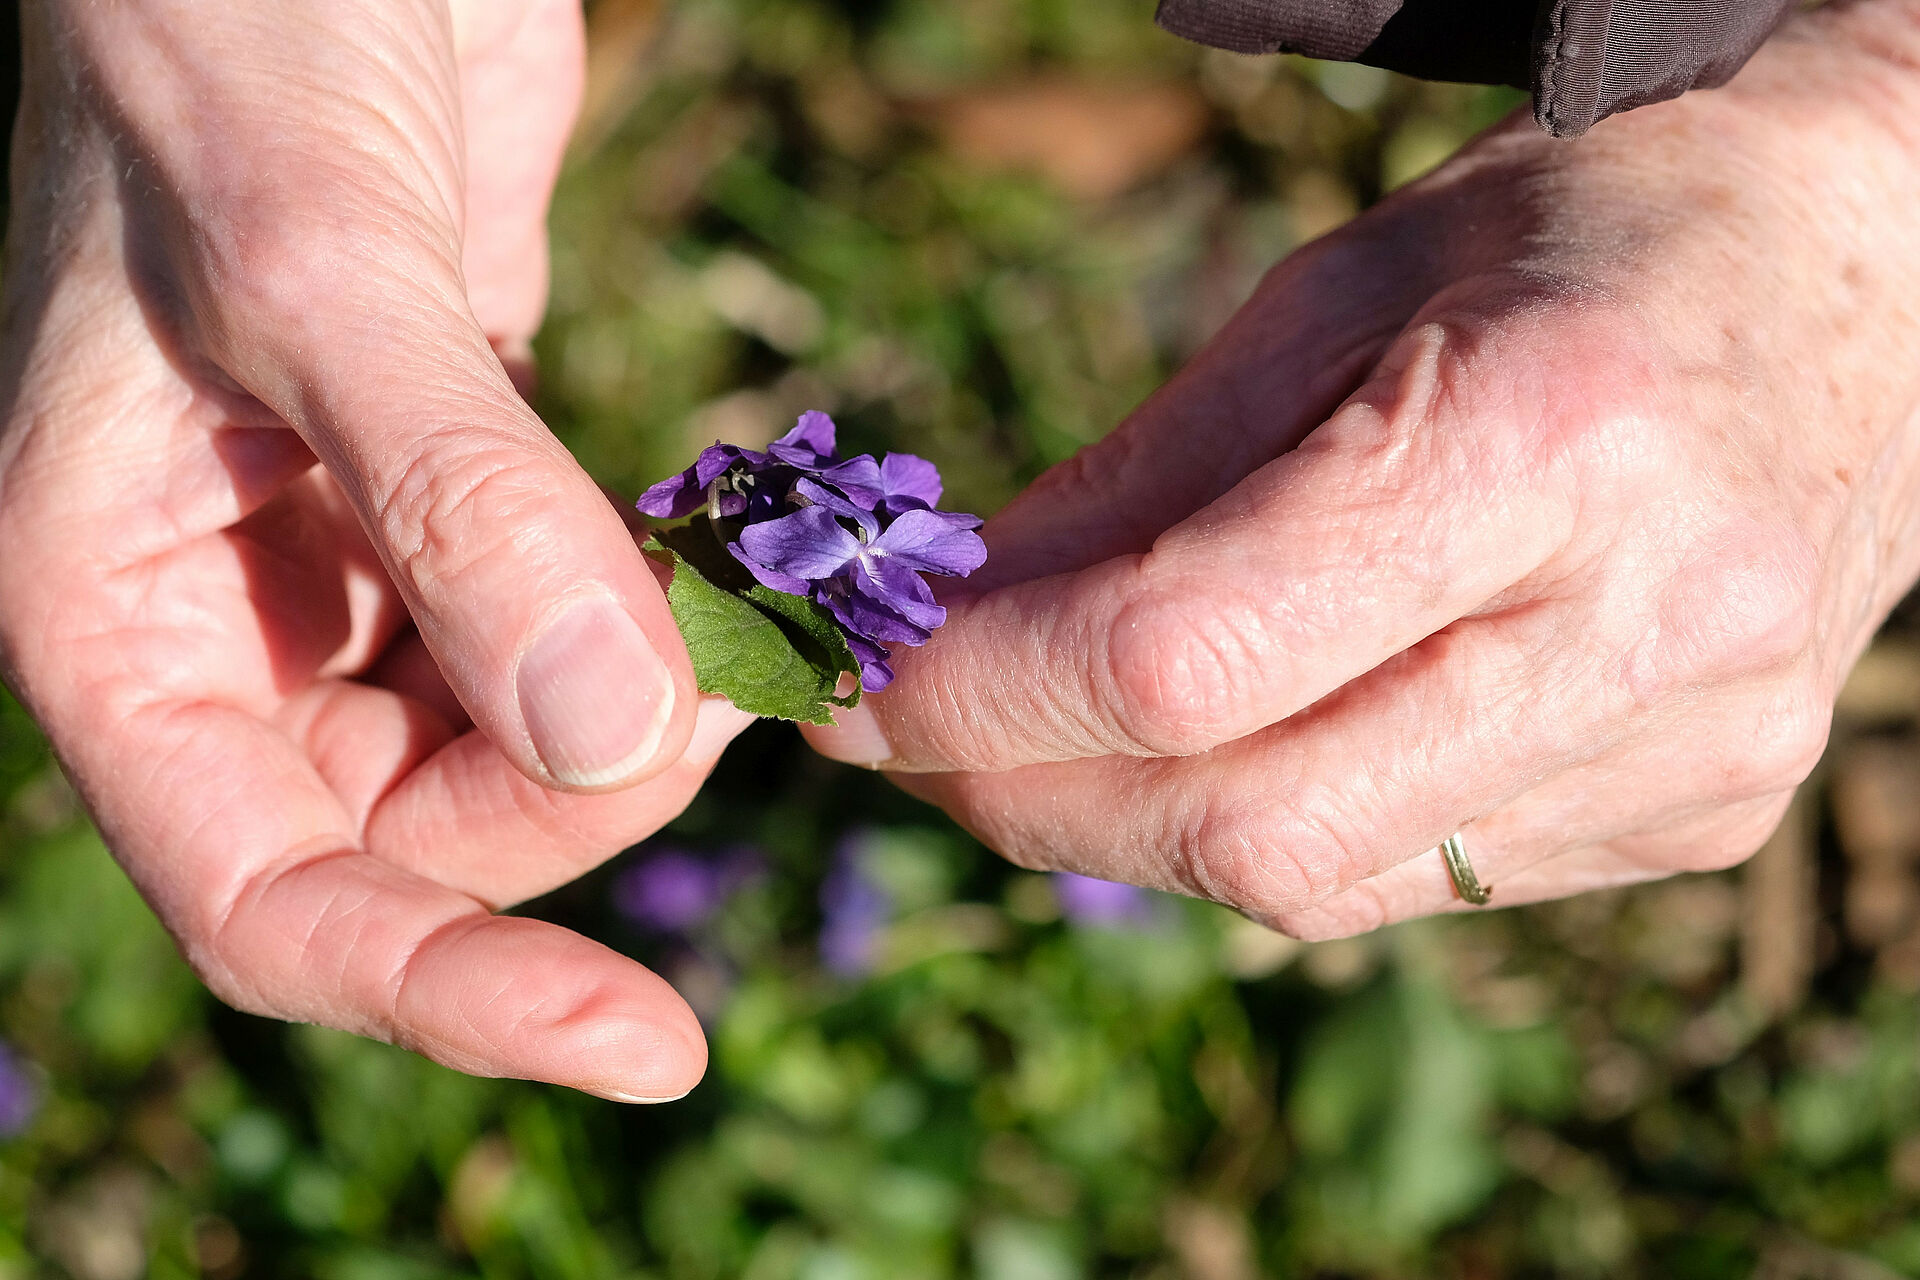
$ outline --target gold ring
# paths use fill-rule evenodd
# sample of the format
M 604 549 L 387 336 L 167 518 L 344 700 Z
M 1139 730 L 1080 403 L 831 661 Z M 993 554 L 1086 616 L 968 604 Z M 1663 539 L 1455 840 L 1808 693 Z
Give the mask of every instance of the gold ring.
M 1476 906 L 1486 905 L 1491 897 L 1491 887 L 1481 885 L 1466 856 L 1460 833 L 1455 832 L 1439 847 L 1455 892 L 1463 901 Z

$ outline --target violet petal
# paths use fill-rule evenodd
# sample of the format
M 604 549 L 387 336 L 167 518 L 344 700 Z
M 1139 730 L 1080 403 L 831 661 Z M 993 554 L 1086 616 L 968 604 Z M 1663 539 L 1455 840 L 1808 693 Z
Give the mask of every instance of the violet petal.
M 864 541 L 871 542 L 879 536 L 880 527 L 870 508 L 864 508 L 840 493 L 813 480 L 802 477 L 793 484 L 794 492 L 814 505 L 856 523 L 864 534 Z
M 739 543 L 731 542 L 724 545 L 731 555 L 746 568 L 759 583 L 775 591 L 803 597 L 809 594 L 810 585 L 807 581 L 770 568 L 757 562 L 743 550 Z
M 932 462 L 914 455 L 902 453 L 887 453 L 879 465 L 883 502 L 893 514 L 918 506 L 932 508 L 937 506 L 943 491 L 943 485 L 937 468 Z
M 810 410 L 800 415 L 795 427 L 768 447 L 767 454 L 781 461 L 797 467 L 816 469 L 829 464 L 836 449 L 836 428 L 831 418 L 822 411 Z
M 860 668 L 861 686 L 863 692 L 871 693 L 878 692 L 892 682 L 894 675 L 889 660 L 889 652 L 885 647 L 854 632 L 846 631 L 844 637 Z
M 659 519 L 675 519 L 690 515 L 705 506 L 709 487 L 713 481 L 738 463 L 750 472 L 764 469 L 769 461 L 765 455 L 721 442 L 705 448 L 692 465 L 677 475 L 650 487 L 635 505 L 644 514 Z M 738 514 L 726 510 L 727 502 L 723 499 L 722 514 Z
M 743 510 L 745 524 L 760 524 L 778 518 L 789 511 L 786 499 L 793 482 L 793 469 L 782 466 L 758 475 L 747 495 Z
M 851 581 L 839 580 L 832 584 L 835 591 L 817 591 L 814 599 L 829 610 L 844 632 L 878 643 L 902 643 L 915 646 L 923 644 L 931 637 L 928 630 L 905 619 L 895 610 L 868 594 L 854 590 Z
M 764 566 L 793 577 L 814 580 L 832 577 L 862 552 L 861 543 L 838 523 L 832 512 L 822 506 L 811 506 L 763 523 L 748 525 L 740 534 L 740 543 L 747 555 Z
M 820 481 L 834 487 L 859 508 L 870 511 L 882 500 L 885 490 L 880 467 L 870 455 L 861 455 L 855 458 L 831 467 L 820 473 Z
M 983 540 L 973 530 L 979 523 L 977 517 L 964 514 L 915 509 L 902 513 L 872 544 L 872 552 L 913 568 L 945 575 L 965 576 L 985 562 L 986 550 Z
M 738 462 L 749 472 L 762 470 L 768 462 L 766 455 L 722 442 L 717 442 L 701 452 L 692 469 L 702 489 Z
M 848 647 L 856 659 L 864 666 L 870 663 L 885 663 L 890 655 L 888 650 L 879 643 L 853 632 L 848 632 L 845 636 Z
M 691 514 L 706 504 L 705 486 L 699 483 L 693 466 L 685 471 L 649 487 L 636 503 L 637 509 L 647 516 L 660 519 L 677 519 Z
M 930 589 L 918 573 L 895 560 L 868 557 L 856 564 L 850 577 L 851 594 L 861 596 L 928 632 L 944 623 L 947 610 L 935 602 Z

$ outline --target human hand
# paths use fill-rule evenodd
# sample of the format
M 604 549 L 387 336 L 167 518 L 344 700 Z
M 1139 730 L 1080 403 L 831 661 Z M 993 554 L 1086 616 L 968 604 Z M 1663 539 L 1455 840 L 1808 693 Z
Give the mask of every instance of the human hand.
M 745 716 L 699 699 L 662 593 L 619 515 L 518 396 L 502 363 L 520 365 L 545 302 L 545 209 L 580 90 L 581 20 L 573 0 L 355 0 L 227 6 L 156 0 L 100 5 L 42 0 L 24 11 L 25 79 L 6 263 L 0 470 L 0 657 L 7 679 L 43 725 L 111 847 L 210 987 L 238 1008 L 387 1038 L 467 1072 L 540 1078 L 627 1100 L 678 1096 L 699 1080 L 706 1054 L 696 1019 L 664 982 L 613 951 L 550 924 L 490 913 L 571 879 L 680 811 Z
M 1338 233 L 1288 258 L 1213 342 L 1113 435 L 1047 475 L 985 529 L 991 555 L 927 648 L 898 654 L 896 684 L 812 742 L 834 758 L 879 764 L 1014 860 L 1211 897 L 1301 937 L 1342 935 L 1459 905 L 1434 847 L 1458 828 L 1480 878 L 1505 905 L 1738 861 L 1759 846 L 1822 751 L 1838 682 L 1920 568 L 1920 316 L 1920 136 L 1898 132 L 1920 95 L 1920 4 L 1879 0 L 1800 18 L 1729 88 L 1613 119 L 1571 146 L 1507 127 Z

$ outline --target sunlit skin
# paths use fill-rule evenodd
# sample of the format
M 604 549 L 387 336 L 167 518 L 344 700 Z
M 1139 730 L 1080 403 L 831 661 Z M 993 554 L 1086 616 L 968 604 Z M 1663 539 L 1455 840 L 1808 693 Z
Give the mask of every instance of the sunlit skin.
M 223 5 L 137 0 L 113 5 L 34 3 L 25 10 L 26 73 L 5 277 L 4 422 L 0 433 L 0 655 L 120 860 L 214 992 L 244 1010 L 335 1025 L 402 1044 L 464 1071 L 545 1079 L 624 1099 L 672 1098 L 700 1079 L 706 1051 L 695 1017 L 663 981 L 617 953 L 556 926 L 491 912 L 571 880 L 680 811 L 744 716 L 698 698 L 660 589 L 618 513 L 526 407 L 513 386 L 546 300 L 546 205 L 581 88 L 581 15 L 567 0 L 445 4 L 391 0 Z M 610 602 L 653 650 L 608 672 L 604 723 L 634 729 L 637 753 L 596 774 L 580 761 L 631 747 L 609 737 L 550 767 L 516 682 L 535 638 L 574 600 Z
M 1862 0 L 1795 20 L 1727 89 L 1632 113 L 1566 145 L 1518 121 L 1277 268 L 1206 350 L 1112 435 L 1049 474 L 986 526 L 986 569 L 942 598 L 954 609 L 932 644 L 896 655 L 897 682 L 836 730 L 808 734 L 829 755 L 883 766 L 1015 861 L 1209 896 L 1305 938 L 1348 934 L 1461 905 L 1433 848 L 1455 829 L 1499 905 L 1736 863 L 1760 846 L 1821 753 L 1842 677 L 1920 570 L 1920 128 L 1920 3 Z
M 1895 132 L 1920 112 L 1920 0 L 1864 0 L 1801 20 L 1728 89 L 1622 117 L 1572 147 L 1511 127 L 1277 270 L 1209 348 L 1107 441 L 1047 478 L 988 527 L 993 557 L 932 644 L 897 652 L 901 680 L 823 748 L 888 766 L 1015 860 L 1202 893 L 1309 937 L 1351 932 L 1453 903 L 1434 845 L 1456 827 L 1500 903 L 1733 862 L 1760 843 L 1822 747 L 1834 688 L 1916 570 L 1920 138 Z M 679 812 L 744 717 L 698 697 L 656 580 L 618 515 L 514 391 L 545 296 L 544 210 L 579 90 L 580 16 L 569 3 L 389 0 L 211 6 L 178 0 L 29 4 L 0 359 L 0 657 L 126 868 L 213 990 L 242 1009 L 340 1026 L 407 1045 L 464 1071 L 545 1079 L 628 1100 L 675 1097 L 698 1081 L 706 1053 L 692 1013 L 656 976 L 581 936 L 491 911 L 568 881 Z M 603 696 L 527 678 L 539 640 L 587 602 L 615 623 L 577 630 L 611 654 Z M 539 690 L 561 688 L 593 717 L 555 718 Z

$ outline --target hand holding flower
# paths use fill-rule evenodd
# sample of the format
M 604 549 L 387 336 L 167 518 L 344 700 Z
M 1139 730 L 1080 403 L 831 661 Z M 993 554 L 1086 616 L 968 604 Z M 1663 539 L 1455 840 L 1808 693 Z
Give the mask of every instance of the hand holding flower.
M 699 1080 L 706 1056 L 698 1021 L 666 983 L 620 954 L 557 926 L 493 912 L 571 880 L 680 813 L 745 717 L 697 694 L 664 597 L 621 518 L 515 391 L 546 296 L 545 208 L 581 85 L 580 7 L 571 0 L 204 4 L 43 0 L 23 6 L 25 76 L 8 241 L 0 468 L 0 671 L 45 728 L 112 849 L 211 989 L 240 1009 L 358 1030 L 474 1073 L 535 1077 L 626 1099 L 677 1096 Z
M 1729 87 L 1611 119 L 1574 145 L 1543 139 L 1527 123 L 1493 132 L 1439 171 L 1279 265 L 1217 338 L 1113 435 L 1049 474 L 987 526 L 990 568 L 946 600 L 948 625 L 926 649 L 900 654 L 895 685 L 811 739 L 830 756 L 884 767 L 1018 862 L 1206 895 L 1303 936 L 1334 936 L 1460 905 L 1435 847 L 1456 830 L 1499 905 L 1735 862 L 1757 848 L 1822 750 L 1836 687 L 1878 623 L 1920 573 L 1920 266 L 1919 3 L 1833 5 L 1795 19 Z

